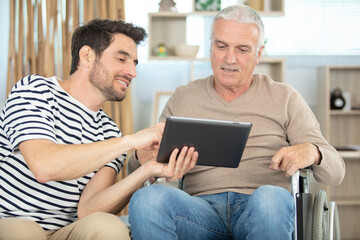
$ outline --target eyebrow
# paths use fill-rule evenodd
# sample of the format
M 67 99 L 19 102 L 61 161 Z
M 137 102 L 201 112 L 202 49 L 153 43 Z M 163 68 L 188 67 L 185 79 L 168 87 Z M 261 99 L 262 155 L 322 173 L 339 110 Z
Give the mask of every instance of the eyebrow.
M 228 44 L 220 40 L 215 39 L 214 42 L 214 43 L 218 43 L 226 45 L 228 45 Z
M 237 48 L 240 47 L 242 48 L 243 47 L 250 49 L 251 49 L 253 48 L 249 45 L 245 44 L 241 44 L 236 46 Z M 229 44 L 227 44 L 227 43 L 220 40 L 214 40 L 214 43 L 217 44 L 218 43 L 223 44 L 227 46 L 229 46 Z
M 131 58 L 131 56 L 128 52 L 121 50 L 117 51 L 117 54 L 124 55 L 128 57 L 129 58 Z M 134 59 L 133 61 L 136 67 L 137 64 L 138 66 L 138 59 Z

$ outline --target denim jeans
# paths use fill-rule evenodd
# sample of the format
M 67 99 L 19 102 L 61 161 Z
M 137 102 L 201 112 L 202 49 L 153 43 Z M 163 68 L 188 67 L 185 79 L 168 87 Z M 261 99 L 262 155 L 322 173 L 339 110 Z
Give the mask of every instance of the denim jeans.
M 132 235 L 134 240 L 158 240 L 162 239 L 166 240 L 177 239 L 205 240 L 240 239 L 291 239 L 294 228 L 295 209 L 292 196 L 286 189 L 274 186 L 263 186 L 254 191 L 253 195 L 248 195 L 231 192 L 226 192 L 215 194 L 205 195 L 194 197 L 181 190 L 171 187 L 159 185 L 153 185 L 141 189 L 136 192 L 131 199 L 129 207 L 129 219 Z

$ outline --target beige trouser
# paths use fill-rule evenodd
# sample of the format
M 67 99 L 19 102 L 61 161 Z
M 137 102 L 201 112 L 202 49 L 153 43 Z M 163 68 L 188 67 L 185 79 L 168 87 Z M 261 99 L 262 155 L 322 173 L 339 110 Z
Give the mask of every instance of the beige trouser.
M 0 240 L 65 240 L 63 239 L 72 240 L 102 239 L 107 240 L 115 239 L 120 240 L 130 240 L 129 231 L 126 225 L 115 215 L 107 213 L 94 213 L 86 217 L 60 229 L 54 232 L 46 231 L 35 222 L 18 218 L 10 218 L 0 219 Z

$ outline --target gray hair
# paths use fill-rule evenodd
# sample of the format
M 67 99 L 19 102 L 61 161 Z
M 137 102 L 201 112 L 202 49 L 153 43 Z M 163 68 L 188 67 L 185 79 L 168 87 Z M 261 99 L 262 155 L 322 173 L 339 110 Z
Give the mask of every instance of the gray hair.
M 235 5 L 227 7 L 220 11 L 214 18 L 212 23 L 211 32 L 211 37 L 212 39 L 215 24 L 218 19 L 222 18 L 226 20 L 232 20 L 241 23 L 247 23 L 254 24 L 258 27 L 260 34 L 258 45 L 258 49 L 259 48 L 265 44 L 265 34 L 264 25 L 260 16 L 255 10 L 247 6 L 242 4 L 237 4 L 239 5 Z

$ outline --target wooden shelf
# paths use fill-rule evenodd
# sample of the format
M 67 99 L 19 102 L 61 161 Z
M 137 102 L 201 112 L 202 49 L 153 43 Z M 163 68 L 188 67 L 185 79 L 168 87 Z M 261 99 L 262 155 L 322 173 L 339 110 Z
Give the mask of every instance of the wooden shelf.
M 351 159 L 356 160 L 360 160 L 360 151 L 339 151 L 339 153 L 344 159 L 353 160 Z
M 360 200 L 344 200 L 336 199 L 338 200 L 334 199 L 336 200 L 332 200 L 335 201 L 337 205 L 341 207 L 342 206 L 360 206 Z
M 360 125 L 360 110 L 352 110 L 348 111 L 338 110 L 330 110 L 330 97 L 331 91 L 335 88 L 340 88 L 344 94 L 344 92 L 349 92 L 351 96 L 351 106 L 360 106 L 360 66 L 328 66 L 319 68 L 318 75 L 318 107 L 317 116 L 321 126 L 324 135 L 331 144 L 335 146 L 360 145 L 360 131 L 356 131 Z
M 156 13 L 149 13 L 149 37 L 148 41 L 149 53 L 149 58 L 158 57 L 156 54 L 156 47 L 160 44 L 166 44 L 167 50 L 168 58 L 175 55 L 172 47 L 177 44 L 186 43 L 186 19 L 189 13 L 164 12 L 160 12 Z M 159 60 L 164 57 L 159 58 Z
M 344 110 L 330 110 L 330 114 L 334 116 L 339 115 L 360 115 L 360 110 L 342 111 Z
M 201 58 L 191 57 L 175 56 L 150 56 L 149 59 L 150 60 L 168 61 L 180 60 L 193 61 L 209 61 L 209 58 Z
M 324 137 L 334 146 L 340 147 L 338 149 L 344 150 L 348 146 L 360 146 L 360 133 L 359 129 L 360 123 L 360 110 L 351 110 L 347 111 L 330 109 L 330 101 L 331 91 L 335 88 L 340 88 L 343 92 L 349 92 L 351 96 L 351 106 L 360 106 L 360 66 L 326 66 L 318 69 L 318 102 L 317 115 Z M 358 173 L 360 170 L 360 151 L 355 151 L 339 151 L 339 153 L 344 159 L 346 166 L 346 174 L 342 183 L 338 186 L 326 186 L 329 199 L 336 202 L 338 207 L 342 239 L 352 239 L 356 236 L 360 236 L 360 229 L 353 223 L 357 221 L 360 211 L 360 193 L 357 189 L 360 182 L 360 176 Z

